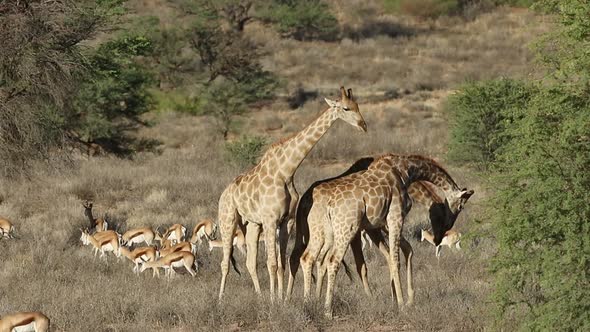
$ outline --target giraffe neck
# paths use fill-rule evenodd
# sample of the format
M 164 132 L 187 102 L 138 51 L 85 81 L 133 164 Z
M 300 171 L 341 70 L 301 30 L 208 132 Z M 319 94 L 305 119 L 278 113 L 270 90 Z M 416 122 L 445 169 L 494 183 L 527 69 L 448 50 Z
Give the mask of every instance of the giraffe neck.
M 443 199 L 436 193 L 436 188 L 433 188 L 433 185 L 428 182 L 424 181 L 418 181 L 413 183 L 412 183 L 408 189 L 408 193 L 412 199 L 413 202 L 420 204 L 424 206 L 429 207 L 433 204 L 438 203 L 442 203 Z
M 396 156 L 399 158 L 398 167 L 404 174 L 405 179 L 404 180 L 407 186 L 417 181 L 426 181 L 430 182 L 441 189 L 445 192 L 445 196 L 449 197 L 454 193 L 459 192 L 459 187 L 445 169 L 433 160 L 420 156 Z
M 306 127 L 294 136 L 288 139 L 274 148 L 269 155 L 270 158 L 263 158 L 263 160 L 269 161 L 274 158 L 277 163 L 277 169 L 285 178 L 292 177 L 299 166 L 315 145 L 332 125 L 337 118 L 336 114 L 331 107 L 325 111 L 316 119 Z

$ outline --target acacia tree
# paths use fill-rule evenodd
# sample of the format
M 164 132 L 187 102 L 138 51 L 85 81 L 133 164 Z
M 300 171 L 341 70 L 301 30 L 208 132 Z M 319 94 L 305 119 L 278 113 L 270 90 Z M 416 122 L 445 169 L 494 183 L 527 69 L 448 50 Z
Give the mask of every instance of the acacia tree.
M 63 0 L 48 1 L 36 0 L 23 1 L 7 0 L 0 3 L 0 90 L 0 164 L 5 176 L 22 173 L 32 161 L 47 159 L 51 151 L 73 142 L 88 144 L 93 143 L 102 144 L 101 137 L 123 137 L 122 131 L 130 128 L 115 125 L 119 119 L 134 117 L 145 108 L 141 102 L 129 104 L 125 97 L 133 90 L 143 87 L 141 75 L 120 75 L 121 69 L 132 67 L 131 63 L 124 63 L 121 49 L 98 62 L 100 56 L 109 45 L 94 49 L 81 47 L 82 42 L 91 40 L 97 32 L 113 22 L 114 18 L 122 12 L 122 0 L 83 1 Z M 87 92 L 91 90 L 94 83 L 99 83 L 107 78 L 121 89 L 110 94 L 111 98 L 105 99 L 103 95 L 90 98 Z M 103 118 L 113 126 L 106 130 L 106 126 L 102 126 L 102 135 L 87 135 L 88 129 L 96 119 Z M 107 108 L 108 104 L 128 105 L 118 110 Z M 84 117 L 79 116 L 82 109 L 87 113 Z
M 541 3 L 556 14 L 561 27 L 548 34 L 540 44 L 540 53 L 552 75 L 539 84 L 539 91 L 533 95 L 522 115 L 507 130 L 510 138 L 499 155 L 494 179 L 498 189 L 493 199 L 490 215 L 497 226 L 495 230 L 499 246 L 493 265 L 496 276 L 496 290 L 493 296 L 499 305 L 499 317 L 512 323 L 509 328 L 530 331 L 590 331 L 590 192 L 590 55 L 587 51 L 590 47 L 590 2 L 581 0 L 551 1 Z

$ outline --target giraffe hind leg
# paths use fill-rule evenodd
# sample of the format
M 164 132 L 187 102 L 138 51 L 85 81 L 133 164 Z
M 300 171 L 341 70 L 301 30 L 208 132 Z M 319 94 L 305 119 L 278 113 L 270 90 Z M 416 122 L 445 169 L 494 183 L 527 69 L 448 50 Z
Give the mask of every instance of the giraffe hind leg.
M 229 270 L 230 258 L 232 254 L 233 246 L 232 244 L 233 240 L 233 235 L 235 231 L 237 223 L 239 222 L 239 215 L 231 199 L 230 194 L 227 189 L 223 193 L 220 199 L 218 216 L 219 220 L 220 230 L 223 248 L 223 257 L 221 263 L 221 276 L 219 294 L 218 299 L 221 300 L 224 294 L 226 281 Z
M 246 239 L 247 250 L 246 253 L 247 257 L 246 262 L 247 268 L 250 274 L 256 292 L 259 296 L 261 293 L 259 280 L 257 274 L 257 262 L 258 240 L 261 229 L 260 225 L 251 222 L 247 224 Z

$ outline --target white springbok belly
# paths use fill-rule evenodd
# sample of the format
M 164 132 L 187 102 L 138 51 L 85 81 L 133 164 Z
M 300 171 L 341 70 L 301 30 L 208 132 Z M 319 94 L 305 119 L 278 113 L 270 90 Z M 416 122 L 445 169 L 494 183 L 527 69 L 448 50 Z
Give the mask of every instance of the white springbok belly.
M 11 332 L 36 332 L 36 324 L 34 321 L 30 323 L 25 325 L 18 326 L 13 328 Z
M 184 265 L 184 264 L 183 260 L 178 260 L 180 261 L 172 262 L 171 265 L 173 267 L 183 267 Z
M 110 244 L 112 243 L 109 243 L 104 245 L 100 248 L 104 251 L 114 251 L 114 249 L 112 245 Z
M 129 242 L 132 243 L 141 243 L 145 241 L 145 236 L 142 234 L 132 238 Z

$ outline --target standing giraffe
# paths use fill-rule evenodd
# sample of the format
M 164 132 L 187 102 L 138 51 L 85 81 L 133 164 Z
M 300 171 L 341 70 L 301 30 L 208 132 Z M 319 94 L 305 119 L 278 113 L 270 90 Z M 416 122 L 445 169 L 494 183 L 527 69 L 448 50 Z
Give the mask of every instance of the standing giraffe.
M 309 299 L 311 280 L 311 268 L 314 261 L 324 262 L 327 267 L 328 281 L 325 305 L 326 313 L 330 317 L 335 277 L 339 266 L 348 246 L 358 234 L 360 229 L 365 229 L 382 251 L 386 246 L 381 232 L 375 232 L 387 226 L 389 230 L 389 263 L 392 299 L 397 298 L 398 305 L 403 306 L 403 300 L 399 275 L 399 245 L 407 258 L 408 280 L 408 304 L 413 302 L 413 293 L 411 269 L 412 250 L 410 245 L 401 238 L 403 223 L 412 203 L 408 195 L 408 187 L 415 181 L 429 181 L 445 192 L 445 204 L 456 218 L 467 200 L 474 192 L 460 189 L 447 172 L 433 160 L 420 156 L 402 156 L 387 154 L 376 159 L 367 170 L 356 173 L 318 185 L 313 191 L 313 205 L 308 215 L 309 245 L 301 257 L 301 264 L 304 271 L 304 298 Z
M 313 204 L 313 189 L 319 185 L 361 171 L 366 171 L 376 158 L 372 157 L 365 157 L 358 160 L 343 173 L 334 177 L 314 182 L 302 196 L 297 209 L 296 221 L 296 241 L 290 257 L 290 265 L 288 286 L 286 295 L 288 299 L 292 294 L 295 276 L 298 270 L 301 256 L 306 248 L 309 237 L 308 216 Z M 443 235 L 452 228 L 457 216 L 450 211 L 443 198 L 439 196 L 434 185 L 426 181 L 418 181 L 411 184 L 408 189 L 408 194 L 412 202 L 428 207 L 431 226 L 439 234 Z M 356 265 L 357 272 L 363 284 L 364 289 L 368 296 L 371 292 L 368 283 L 366 266 L 362 250 L 362 240 L 359 234 L 353 238 L 351 243 Z M 321 262 L 318 262 L 318 276 L 316 292 L 316 297 L 320 295 L 325 269 L 320 268 Z M 412 248 L 402 235 L 400 245 L 407 261 Z M 383 237 L 378 233 L 382 230 L 367 230 L 367 236 L 375 238 Z M 385 259 L 389 260 L 389 252 L 387 247 L 382 245 L 379 248 Z M 348 274 L 348 267 L 343 263 Z
M 457 218 L 462 208 L 455 211 L 451 211 L 450 206 L 445 203 L 445 199 L 439 196 L 436 191 L 436 186 L 429 182 L 425 181 L 412 182 L 407 191 L 412 203 L 417 203 L 429 208 L 429 217 L 432 228 L 443 234 L 441 241 L 437 246 L 434 242 L 434 235 L 430 234 L 431 238 L 432 244 L 436 246 L 438 252 L 447 235 L 454 231 L 452 229 Z M 367 269 L 362 249 L 361 240 L 358 235 L 353 238 L 351 243 L 351 247 L 355 262 L 357 272 L 362 282 L 366 294 L 371 296 L 371 291 L 369 287 L 367 275 Z M 402 235 L 400 238 L 400 246 L 405 257 L 407 273 L 407 283 L 409 289 L 413 286 L 411 271 L 411 260 L 413 253 L 411 246 L 407 240 Z M 389 260 L 389 254 L 387 246 L 384 245 L 384 240 L 380 229 L 366 231 L 372 241 L 379 245 L 379 250 L 387 261 Z M 322 281 L 326 268 L 325 264 L 318 264 L 317 296 L 321 291 Z M 466 195 L 465 202 L 471 195 Z
M 275 275 L 278 280 L 278 297 L 282 298 L 283 280 L 283 270 L 287 244 L 289 224 L 282 221 L 294 219 L 298 196 L 293 181 L 294 173 L 313 147 L 338 118 L 365 132 L 367 129 L 366 124 L 353 97 L 351 88 L 347 91 L 341 86 L 341 99 L 337 101 L 326 99 L 329 108 L 303 130 L 291 137 L 273 144 L 263 155 L 260 162 L 250 170 L 234 179 L 223 192 L 220 198 L 218 214 L 220 231 L 223 244 L 223 256 L 221 264 L 222 273 L 219 294 L 219 300 L 223 296 L 232 250 L 232 235 L 238 225 L 245 230 L 247 249 L 247 260 L 246 264 L 252 279 L 256 293 L 261 294 L 256 268 L 256 261 L 258 246 L 258 239 L 262 228 L 265 240 L 270 287 L 271 301 L 274 301 L 275 285 Z M 279 243 L 279 265 L 277 269 L 276 240 L 275 230 L 280 226 Z

